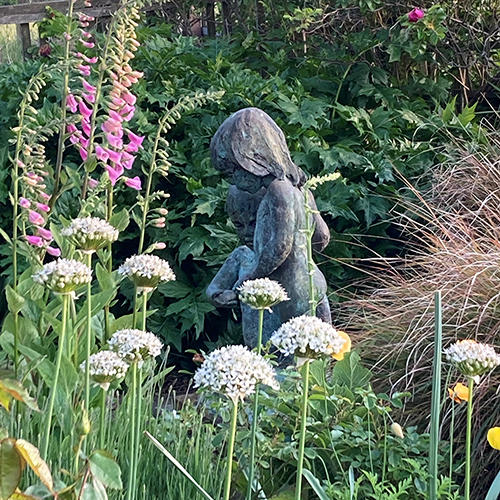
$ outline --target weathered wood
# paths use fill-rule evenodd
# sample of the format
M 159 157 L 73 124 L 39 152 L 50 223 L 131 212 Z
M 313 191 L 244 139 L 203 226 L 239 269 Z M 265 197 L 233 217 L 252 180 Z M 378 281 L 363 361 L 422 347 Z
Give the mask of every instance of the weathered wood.
M 28 50 L 31 45 L 31 40 L 30 27 L 28 23 L 24 23 L 16 25 L 17 36 L 21 44 L 24 59 L 28 57 Z M 29 0 L 19 0 L 19 5 L 27 4 Z
M 216 35 L 215 9 L 215 5 L 213 1 L 207 3 L 206 8 L 207 35 L 210 37 L 215 37 Z

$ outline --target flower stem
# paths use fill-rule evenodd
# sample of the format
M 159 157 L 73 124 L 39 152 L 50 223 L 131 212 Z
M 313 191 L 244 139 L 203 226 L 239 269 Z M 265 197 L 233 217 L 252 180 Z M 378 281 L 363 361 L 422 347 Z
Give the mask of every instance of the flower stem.
M 301 415 L 301 420 L 299 442 L 298 460 L 297 469 L 295 500 L 300 500 L 301 495 L 303 463 L 304 457 L 306 431 L 308 399 L 309 375 L 309 370 L 310 360 L 307 360 L 304 365 L 302 377 L 303 381 L 303 393 Z
M 136 455 L 135 448 L 136 424 L 136 404 L 137 396 L 136 398 L 137 388 L 137 363 L 132 363 L 132 384 L 130 398 L 130 434 L 129 465 L 129 472 L 127 493 L 126 500 L 133 500 L 135 495 L 133 490 L 135 481 L 134 482 L 135 460 Z
M 451 417 L 450 432 L 450 441 L 449 464 L 449 489 L 448 491 L 450 499 L 451 497 L 451 492 L 453 473 L 453 451 L 454 437 L 455 407 L 455 403 L 456 402 L 452 401 Z
M 142 433 L 142 392 L 141 388 L 142 380 L 142 373 L 140 367 L 137 370 L 137 377 L 138 381 L 137 385 L 136 396 L 137 400 L 136 405 L 136 423 L 135 427 L 136 431 L 135 442 L 135 457 L 134 462 L 133 481 L 134 479 L 133 488 L 133 500 L 135 500 L 137 489 L 137 476 L 138 466 L 140 455 L 140 440 Z
M 474 379 L 471 377 L 468 378 L 469 394 L 467 412 L 466 444 L 466 455 L 465 478 L 465 500 L 470 500 L 471 471 L 471 451 L 472 429 L 472 422 L 473 400 L 473 391 Z
M 146 332 L 146 329 L 147 307 L 148 293 L 149 292 L 145 291 L 143 293 L 142 316 L 142 330 Z
M 99 445 L 100 449 L 104 449 L 105 445 L 105 427 L 106 407 L 107 391 L 102 388 L 101 399 L 100 417 L 99 434 Z
M 255 464 L 256 444 L 256 436 L 258 416 L 258 408 L 259 384 L 256 384 L 255 389 L 253 411 L 253 417 L 251 429 L 251 446 L 249 467 L 249 471 L 247 491 L 246 500 L 251 500 L 253 487 L 254 487 Z M 259 309 L 258 334 L 257 344 L 256 348 L 257 354 L 261 355 L 262 343 L 263 321 L 264 313 L 264 309 Z
M 226 476 L 225 486 L 223 500 L 229 500 L 230 496 L 231 487 L 232 469 L 233 458 L 234 444 L 237 424 L 238 404 L 237 398 L 233 403 L 233 409 L 231 421 L 230 430 L 228 441 Z
M 314 225 L 312 222 L 312 210 L 309 204 L 308 198 L 309 194 L 309 189 L 305 188 L 304 192 L 305 222 L 306 226 L 305 228 L 307 257 L 308 269 L 309 293 L 310 316 L 316 316 L 317 300 L 315 290 L 314 278 L 315 272 L 315 268 L 312 249 L 312 240 L 314 232 Z
M 50 435 L 52 418 L 54 407 L 62 358 L 66 334 L 66 330 L 68 310 L 68 304 L 69 296 L 65 294 L 61 296 L 62 300 L 62 312 L 61 333 L 59 339 L 58 351 L 53 383 L 51 390 L 48 409 L 44 440 L 43 441 L 41 457 L 46 461 L 48 460 L 47 454 Z
M 89 361 L 91 348 L 91 338 L 92 334 L 91 325 L 92 310 L 91 297 L 91 284 L 90 280 L 87 284 L 87 307 L 86 316 L 87 314 L 86 323 L 86 341 L 85 374 L 85 410 L 88 416 L 89 415 L 90 393 L 90 365 Z M 86 265 L 91 269 L 92 261 L 92 253 L 85 253 Z
M 106 221 L 109 223 L 113 214 L 113 186 L 110 186 L 107 193 L 107 208 Z M 105 305 L 104 312 L 105 319 L 104 323 L 105 330 L 104 341 L 107 342 L 110 337 L 110 307 L 109 303 Z M 113 270 L 112 245 L 112 243 L 108 243 L 108 259 L 107 263 L 108 271 L 111 274 Z

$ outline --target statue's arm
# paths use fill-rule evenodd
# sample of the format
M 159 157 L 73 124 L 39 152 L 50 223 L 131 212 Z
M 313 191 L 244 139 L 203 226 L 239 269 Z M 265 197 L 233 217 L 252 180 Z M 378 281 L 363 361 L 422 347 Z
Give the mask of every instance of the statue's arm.
M 238 280 L 241 265 L 241 261 L 243 256 L 242 247 L 239 247 L 231 253 L 208 287 L 206 292 L 207 296 L 211 303 L 217 307 L 236 307 L 238 304 L 237 293 L 232 289 Z
M 296 227 L 296 209 L 292 189 L 296 189 L 287 181 L 274 180 L 270 185 L 267 192 L 260 205 L 257 219 L 255 239 L 256 243 L 255 265 L 241 277 L 236 286 L 240 285 L 243 281 L 266 277 L 278 268 L 287 258 L 292 250 Z
M 324 250 L 327 246 L 330 240 L 330 232 L 328 227 L 324 220 L 321 216 L 319 212 L 312 192 L 308 190 L 308 203 L 309 207 L 313 210 L 313 222 L 315 226 L 315 230 L 313 234 L 312 241 L 313 250 L 317 252 Z

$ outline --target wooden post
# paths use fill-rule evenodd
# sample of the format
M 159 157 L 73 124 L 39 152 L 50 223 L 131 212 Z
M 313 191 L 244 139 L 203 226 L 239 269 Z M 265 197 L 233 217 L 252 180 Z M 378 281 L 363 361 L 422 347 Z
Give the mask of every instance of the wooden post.
M 28 49 L 31 45 L 31 41 L 30 28 L 29 23 L 23 23 L 16 25 L 17 36 L 22 46 L 22 53 L 24 59 L 28 58 Z M 18 0 L 18 4 L 24 4 L 29 3 L 29 0 Z
M 207 29 L 207 33 L 209 37 L 215 37 L 216 35 L 215 11 L 215 5 L 213 2 L 209 2 L 206 6 L 206 11 Z
M 223 22 L 224 34 L 229 35 L 232 33 L 231 12 L 231 10 L 228 2 L 223 0 L 222 3 L 222 12 Z

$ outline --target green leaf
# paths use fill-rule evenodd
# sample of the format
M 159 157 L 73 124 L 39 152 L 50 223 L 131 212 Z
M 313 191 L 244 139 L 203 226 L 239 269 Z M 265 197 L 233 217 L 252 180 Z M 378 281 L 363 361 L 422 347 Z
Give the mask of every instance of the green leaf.
M 499 472 L 491 485 L 485 498 L 485 500 L 496 500 L 499 498 L 500 494 L 500 472 Z
M 26 301 L 21 295 L 14 291 L 14 289 L 10 285 L 6 285 L 6 296 L 8 304 L 9 310 L 14 314 L 19 313 L 23 307 Z
M 318 479 L 307 469 L 303 469 L 302 474 L 304 476 L 320 499 L 321 500 L 330 500 L 330 498 L 327 494 L 325 490 L 321 485 Z
M 119 231 L 124 231 L 128 227 L 130 220 L 129 211 L 125 208 L 118 212 L 113 214 L 109 221 L 109 223 Z
M 97 450 L 89 458 L 91 474 L 107 487 L 114 489 L 122 489 L 123 487 L 121 479 L 121 471 L 119 466 L 113 457 L 107 452 L 103 450 Z
M 345 385 L 350 389 L 361 388 L 365 386 L 372 376 L 371 372 L 360 364 L 360 356 L 354 351 L 346 354 L 343 360 L 336 362 L 332 372 L 332 380 L 336 383 Z
M 15 444 L 15 439 L 5 439 L 0 442 L 0 500 L 8 500 L 15 491 L 19 485 L 24 465 L 23 460 L 16 449 Z
M 462 112 L 457 116 L 458 120 L 462 126 L 465 126 L 471 122 L 475 117 L 476 116 L 475 111 L 477 104 L 476 102 L 474 105 L 470 107 L 466 106 Z
M 448 123 L 450 120 L 455 110 L 456 106 L 456 104 L 457 96 L 455 96 L 446 106 L 442 113 L 442 119 L 444 123 Z

